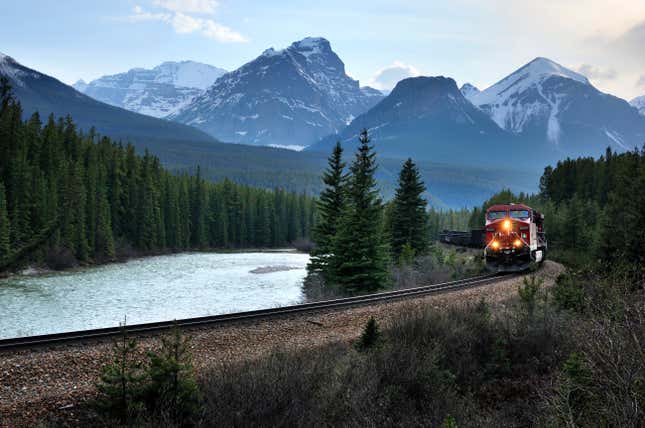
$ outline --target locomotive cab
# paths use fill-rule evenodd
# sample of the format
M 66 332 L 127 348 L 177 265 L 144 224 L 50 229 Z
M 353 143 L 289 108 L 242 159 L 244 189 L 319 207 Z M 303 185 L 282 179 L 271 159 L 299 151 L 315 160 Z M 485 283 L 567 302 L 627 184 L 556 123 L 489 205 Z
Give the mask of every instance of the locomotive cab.
M 547 248 L 546 235 L 544 229 L 544 215 L 523 204 L 508 204 L 491 206 L 486 212 L 485 229 L 485 248 L 484 252 L 487 269 L 494 272 L 511 272 L 527 270 L 532 262 L 541 263 L 545 257 Z

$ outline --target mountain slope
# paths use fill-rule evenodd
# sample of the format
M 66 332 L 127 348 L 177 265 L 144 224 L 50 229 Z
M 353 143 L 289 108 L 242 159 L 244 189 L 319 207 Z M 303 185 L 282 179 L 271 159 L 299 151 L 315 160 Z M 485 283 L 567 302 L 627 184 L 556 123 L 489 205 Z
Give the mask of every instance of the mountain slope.
M 630 101 L 630 105 L 631 105 L 637 109 L 641 115 L 645 116 L 645 96 L 640 96 L 635 98 Z
M 379 92 L 370 88 L 360 88 L 359 83 L 345 74 L 344 64 L 332 50 L 328 41 L 322 38 L 305 38 L 282 50 L 269 49 L 252 61 L 218 79 L 203 95 L 197 97 L 187 106 L 168 117 L 179 122 L 195 126 L 224 141 L 259 145 L 306 146 L 331 133 L 337 132 L 358 115 L 367 110 L 383 98 Z
M 148 142 L 159 141 L 169 144 L 175 141 L 189 141 L 198 143 L 215 142 L 213 138 L 194 128 L 183 125 L 138 114 L 97 101 L 64 84 L 56 79 L 21 65 L 9 56 L 0 54 L 0 75 L 8 78 L 14 94 L 21 103 L 26 118 L 37 110 L 44 121 L 51 112 L 56 117 L 71 115 L 78 126 L 86 131 L 93 127 L 101 134 L 110 136 L 114 138 L 132 141 L 142 147 Z
M 101 77 L 87 84 L 81 80 L 73 86 L 78 90 L 95 99 L 121 108 L 159 118 L 165 117 L 186 105 L 196 96 L 201 94 L 218 78 L 227 71 L 210 65 L 191 61 L 165 62 L 152 69 L 135 68 L 123 73 Z
M 476 108 L 464 98 L 453 79 L 441 77 L 420 77 L 408 78 L 400 81 L 386 98 L 367 112 L 357 118 L 339 134 L 329 136 L 312 146 L 308 150 L 329 151 L 331 146 L 338 140 L 352 148 L 356 143 L 358 134 L 362 128 L 367 128 L 377 151 L 382 155 L 400 158 L 410 156 L 416 159 L 427 159 L 442 162 L 480 164 L 503 154 L 507 143 L 513 140 L 512 136 L 499 128 L 486 114 Z
M 460 91 L 464 97 L 468 99 L 473 96 L 481 92 L 480 91 L 479 89 L 473 85 L 469 83 L 465 83 L 461 86 Z
M 624 100 L 598 91 L 585 77 L 545 58 L 536 58 L 484 91 L 468 94 L 469 100 L 487 114 L 502 128 L 520 137 L 529 144 L 543 150 L 564 156 L 600 155 L 608 145 L 618 150 L 632 148 L 645 142 L 645 120 Z

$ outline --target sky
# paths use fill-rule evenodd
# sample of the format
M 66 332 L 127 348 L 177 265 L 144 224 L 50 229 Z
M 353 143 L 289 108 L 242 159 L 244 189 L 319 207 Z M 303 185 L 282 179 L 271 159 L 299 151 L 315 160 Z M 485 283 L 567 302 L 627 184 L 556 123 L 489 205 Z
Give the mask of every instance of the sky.
M 347 73 L 362 83 L 382 89 L 391 89 L 398 80 L 413 75 L 450 76 L 460 84 L 469 82 L 483 90 L 537 56 L 546 57 L 587 76 L 598 89 L 628 99 L 645 94 L 645 0 L 526 0 L 462 0 L 442 1 L 420 0 L 329 0 L 314 2 L 290 0 L 65 0 L 23 0 L 4 2 L 0 19 L 0 50 L 24 65 L 53 76 L 69 84 L 80 78 L 89 81 L 103 75 L 123 72 L 135 67 L 151 68 L 165 61 L 193 60 L 232 70 L 253 59 L 270 46 L 279 49 L 308 36 L 326 37 L 345 64 Z

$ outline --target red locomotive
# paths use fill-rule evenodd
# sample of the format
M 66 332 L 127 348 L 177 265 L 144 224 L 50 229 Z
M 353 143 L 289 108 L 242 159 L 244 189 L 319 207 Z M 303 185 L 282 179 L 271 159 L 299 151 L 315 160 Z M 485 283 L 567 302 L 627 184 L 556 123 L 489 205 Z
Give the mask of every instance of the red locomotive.
M 485 233 L 485 248 L 484 252 L 487 269 L 496 272 L 506 272 L 521 271 L 527 269 L 532 262 L 541 263 L 545 258 L 547 247 L 546 235 L 544 229 L 544 215 L 523 204 L 512 204 L 508 204 L 491 206 L 486 212 Z

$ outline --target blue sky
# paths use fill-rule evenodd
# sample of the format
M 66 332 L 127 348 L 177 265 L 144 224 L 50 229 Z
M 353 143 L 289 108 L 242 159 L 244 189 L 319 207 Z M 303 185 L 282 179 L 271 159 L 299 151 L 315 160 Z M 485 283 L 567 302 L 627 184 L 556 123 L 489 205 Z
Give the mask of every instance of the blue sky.
M 82 78 L 89 81 L 102 75 L 122 72 L 134 67 L 152 67 L 164 61 L 191 59 L 231 70 L 254 58 L 268 47 L 282 48 L 305 36 L 321 36 L 327 38 L 346 65 L 348 73 L 365 84 L 387 88 L 406 75 L 445 75 L 455 78 L 459 84 L 469 81 L 483 89 L 537 56 L 544 56 L 587 75 L 598 88 L 628 99 L 645 93 L 645 0 L 623 0 L 618 7 L 610 0 L 554 0 L 532 1 L 492 0 L 481 2 L 470 0 L 436 1 L 408 0 L 396 1 L 328 0 L 319 2 L 251 0 L 112 0 L 80 1 L 22 0 L 7 2 L 0 17 L 0 51 L 31 67 L 70 83 Z

